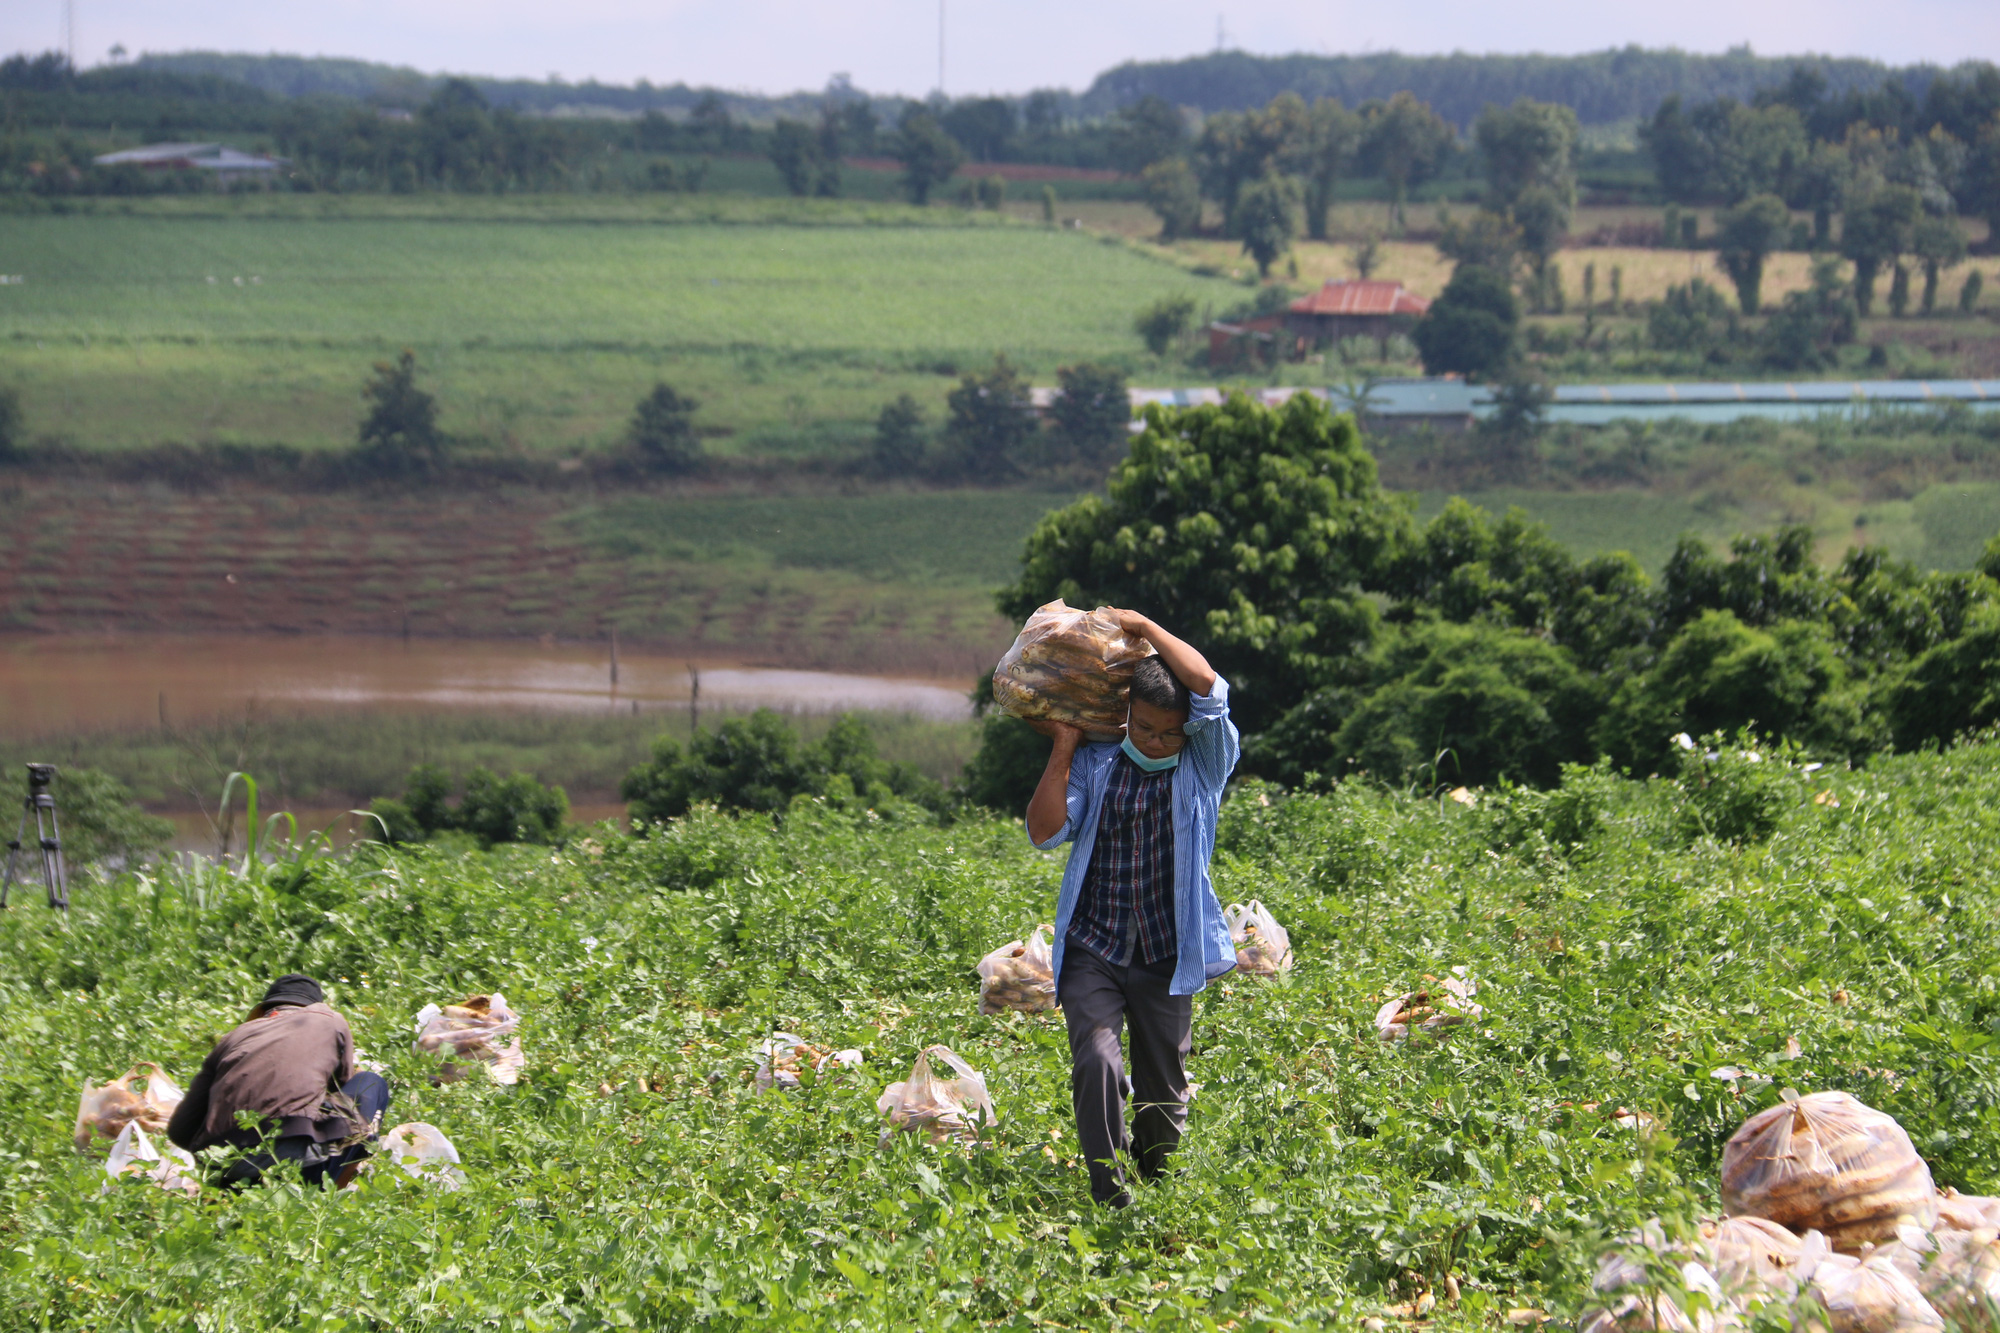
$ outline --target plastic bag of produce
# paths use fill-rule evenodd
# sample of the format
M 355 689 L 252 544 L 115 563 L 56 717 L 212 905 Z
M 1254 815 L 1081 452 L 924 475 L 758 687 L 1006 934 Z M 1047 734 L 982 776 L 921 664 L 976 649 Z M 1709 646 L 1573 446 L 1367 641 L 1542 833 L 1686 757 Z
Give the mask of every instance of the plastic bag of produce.
M 1724 1290 L 1734 1297 L 1759 1298 L 1788 1297 L 1797 1286 L 1802 1241 L 1794 1232 L 1762 1218 L 1737 1217 L 1704 1223 L 1701 1230 L 1715 1273 Z
M 376 1152 L 413 1177 L 433 1183 L 446 1190 L 457 1190 L 466 1180 L 456 1148 L 438 1128 L 425 1122 L 406 1122 L 382 1133 Z
M 1917 1285 L 1934 1309 L 1955 1328 L 1988 1331 L 2000 1329 L 2000 1233 L 1991 1228 L 1960 1230 L 1941 1229 L 1934 1235 L 1934 1250 L 1916 1276 Z
M 1831 1333 L 1913 1333 L 1917 1330 L 1942 1328 L 1943 1321 L 1912 1279 L 1885 1258 L 1876 1255 L 1860 1260 L 1835 1253 L 1813 1266 L 1808 1294 L 1827 1311 Z
M 774 1088 L 793 1089 L 802 1086 L 801 1070 L 808 1069 L 818 1074 L 832 1068 L 859 1067 L 863 1062 L 862 1052 L 854 1049 L 833 1051 L 811 1045 L 792 1033 L 775 1033 L 757 1048 L 757 1066 L 752 1077 L 755 1088 L 760 1093 Z
M 436 1079 L 452 1083 L 465 1076 L 466 1069 L 460 1060 L 481 1062 L 492 1081 L 508 1086 L 517 1082 L 525 1060 L 518 1036 L 503 1047 L 496 1039 L 516 1032 L 522 1018 L 507 1006 L 502 994 L 473 995 L 454 1005 L 427 1005 L 416 1015 L 414 1051 L 441 1056 L 442 1063 Z
M 1011 1010 L 1031 1015 L 1054 1009 L 1057 1003 L 1050 938 L 1052 927 L 1043 925 L 1030 932 L 1026 940 L 1009 942 L 982 958 L 977 968 L 981 980 L 979 1013 L 991 1015 Z
M 200 1184 L 193 1156 L 184 1149 L 168 1144 L 163 1154 L 153 1143 L 135 1119 L 126 1123 L 111 1148 L 106 1164 L 106 1172 L 113 1182 L 128 1175 L 146 1179 L 164 1189 L 192 1196 L 200 1194 Z M 113 1185 L 104 1186 L 107 1192 Z
M 1130 678 L 1139 661 L 1154 653 L 1146 641 L 1127 637 L 1104 607 L 1089 612 L 1069 607 L 1060 598 L 1035 610 L 997 667 L 992 679 L 995 703 L 1003 713 L 1029 720 L 1052 720 L 1076 725 L 1093 741 L 1119 740 L 1125 729 Z
M 2000 1197 L 1960 1195 L 1955 1189 L 1947 1188 L 1941 1192 L 1937 1202 L 1938 1214 L 1936 1226 L 1941 1230 L 1950 1229 L 1967 1231 L 1984 1228 L 2000 1229 Z
M 156 1064 L 143 1064 L 130 1069 L 126 1074 L 95 1088 L 86 1081 L 74 1130 L 74 1144 L 80 1150 L 87 1150 L 98 1137 L 114 1142 L 128 1125 L 135 1122 L 145 1129 L 161 1133 L 185 1094 Z
M 1378 1038 L 1387 1045 L 1403 1040 L 1415 1032 L 1441 1037 L 1451 1028 L 1484 1015 L 1483 1007 L 1474 1001 L 1479 985 L 1468 976 L 1466 967 L 1458 966 L 1441 983 L 1444 995 L 1428 990 L 1410 992 L 1389 1001 L 1379 1008 L 1374 1020 Z
M 1763 1217 L 1798 1232 L 1821 1230 L 1835 1250 L 1850 1254 L 1866 1243 L 1895 1240 L 1899 1220 L 1930 1228 L 1937 1215 L 1937 1201 L 1930 1174 L 1897 1121 L 1843 1093 L 1827 1092 L 1802 1097 L 1787 1088 L 1783 1101 L 1746 1121 L 1726 1144 L 1720 1174 L 1725 1213 Z
M 877 1110 L 888 1117 L 889 1125 L 882 1131 L 881 1142 L 885 1147 L 896 1130 L 924 1133 L 931 1143 L 974 1142 L 982 1131 L 997 1123 L 998 1117 L 983 1077 L 944 1045 L 932 1045 L 919 1053 L 908 1079 L 891 1084 L 877 1100 Z M 934 1060 L 950 1069 L 950 1076 L 940 1077 L 933 1071 Z
M 1293 961 L 1288 935 L 1258 899 L 1245 904 L 1231 904 L 1224 911 L 1236 952 L 1238 969 L 1250 974 L 1271 975 L 1291 969 Z

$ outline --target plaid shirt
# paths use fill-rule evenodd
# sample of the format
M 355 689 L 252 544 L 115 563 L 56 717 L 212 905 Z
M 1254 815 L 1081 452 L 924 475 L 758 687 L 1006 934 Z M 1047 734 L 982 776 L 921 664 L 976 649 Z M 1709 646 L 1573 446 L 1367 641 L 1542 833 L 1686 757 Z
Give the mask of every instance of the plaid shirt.
M 1104 795 L 1095 845 L 1068 933 L 1071 938 L 1115 967 L 1176 961 L 1177 939 L 1173 912 L 1174 858 L 1172 787 L 1176 769 L 1148 774 L 1121 754 L 1113 764 Z

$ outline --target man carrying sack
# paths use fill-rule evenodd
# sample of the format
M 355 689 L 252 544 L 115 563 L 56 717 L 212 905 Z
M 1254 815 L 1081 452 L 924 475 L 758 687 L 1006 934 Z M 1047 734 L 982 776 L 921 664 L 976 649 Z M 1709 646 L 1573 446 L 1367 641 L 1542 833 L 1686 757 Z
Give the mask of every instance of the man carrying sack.
M 353 1040 L 346 1020 L 326 1004 L 321 986 L 309 976 L 289 974 L 273 981 L 246 1021 L 216 1042 L 168 1124 L 170 1141 L 192 1152 L 221 1144 L 248 1150 L 269 1146 L 233 1161 L 220 1180 L 225 1185 L 255 1184 L 280 1159 L 299 1162 L 306 1182 L 321 1185 L 330 1175 L 341 1187 L 349 1183 L 368 1154 L 367 1142 L 378 1135 L 391 1095 L 381 1075 L 355 1069 Z M 255 1113 L 260 1125 L 245 1129 L 237 1123 L 240 1110 Z
M 1039 849 L 1074 841 L 1060 891 L 1055 924 L 1054 971 L 1069 1038 L 1074 1110 L 1094 1200 L 1120 1208 L 1130 1201 L 1119 1159 L 1128 1152 L 1143 1179 L 1162 1176 L 1185 1124 L 1193 994 L 1235 966 L 1236 953 L 1209 875 L 1220 798 L 1239 755 L 1238 733 L 1229 719 L 1228 687 L 1199 652 L 1136 612 L 1105 608 L 1126 635 L 1146 641 L 1157 654 L 1140 661 L 1131 678 L 1126 734 L 1120 743 L 1086 743 L 1079 727 L 1045 718 L 1030 724 L 1054 739 L 1051 757 L 1027 809 L 1028 836 Z M 1137 1108 L 1129 1139 L 1125 1123 L 1125 1067 L 1119 1047 L 1123 1028 L 1130 1030 L 1131 1089 Z

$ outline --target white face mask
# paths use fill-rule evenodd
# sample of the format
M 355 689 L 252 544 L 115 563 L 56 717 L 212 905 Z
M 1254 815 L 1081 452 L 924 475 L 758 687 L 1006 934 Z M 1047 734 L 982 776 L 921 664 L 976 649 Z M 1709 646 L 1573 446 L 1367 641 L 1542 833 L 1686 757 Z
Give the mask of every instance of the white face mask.
M 1127 735 L 1122 741 L 1121 748 L 1124 754 L 1136 765 L 1145 772 L 1156 773 L 1168 770 L 1178 766 L 1181 754 L 1177 752 L 1164 758 L 1154 758 L 1144 755 Z

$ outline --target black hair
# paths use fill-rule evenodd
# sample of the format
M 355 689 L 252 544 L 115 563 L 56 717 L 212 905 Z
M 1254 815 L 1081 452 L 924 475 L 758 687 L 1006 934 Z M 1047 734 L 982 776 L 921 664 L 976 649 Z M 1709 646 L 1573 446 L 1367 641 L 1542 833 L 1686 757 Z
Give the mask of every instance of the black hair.
M 1191 695 L 1188 687 L 1169 670 L 1158 656 L 1149 656 L 1138 663 L 1131 680 L 1130 697 L 1164 710 L 1187 714 L 1191 707 Z

